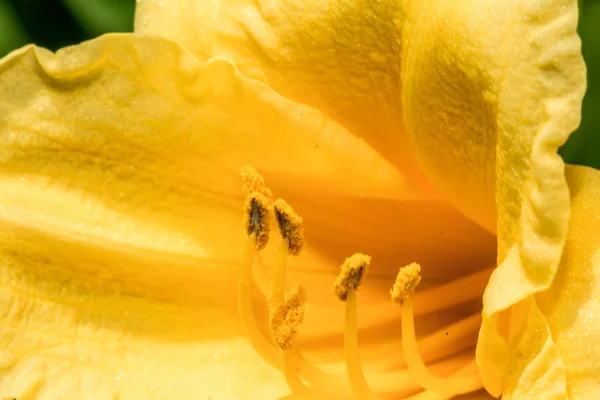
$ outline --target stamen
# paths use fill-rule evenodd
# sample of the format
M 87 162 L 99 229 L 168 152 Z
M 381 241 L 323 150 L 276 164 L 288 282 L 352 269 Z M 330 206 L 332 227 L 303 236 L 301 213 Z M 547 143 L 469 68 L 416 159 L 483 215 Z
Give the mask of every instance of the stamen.
M 252 192 L 247 196 L 245 206 L 245 223 L 247 234 L 255 236 L 255 250 L 259 251 L 263 249 L 266 245 L 268 243 L 270 230 L 271 208 L 268 199 L 262 194 L 258 192 Z
M 422 386 L 429 391 L 448 396 L 453 396 L 474 391 L 482 386 L 477 374 L 466 376 L 443 378 L 436 375 L 430 372 L 420 356 L 417 343 L 414 326 L 414 318 L 412 302 L 412 295 L 416 287 L 420 281 L 420 267 L 416 262 L 406 267 L 400 269 L 395 283 L 391 292 L 393 301 L 402 304 L 402 346 L 405 359 L 412 377 Z
M 271 317 L 275 315 L 278 308 L 283 304 L 285 287 L 287 258 L 289 249 L 289 242 L 285 238 L 281 243 L 278 250 L 276 263 L 268 294 L 268 300 L 269 314 L 270 318 L 269 322 L 271 329 L 273 329 L 274 322 Z
M 371 390 L 368 385 L 365 378 L 360 357 L 357 334 L 357 311 L 356 290 L 351 287 L 347 293 L 346 300 L 345 341 L 345 354 L 347 371 L 352 389 L 356 397 L 362 400 L 373 400 L 378 398 Z
M 242 187 L 245 196 L 249 195 L 253 192 L 257 192 L 264 195 L 270 202 L 273 196 L 271 190 L 267 188 L 265 182 L 264 177 L 255 170 L 252 166 L 247 165 L 240 168 L 240 174 L 243 182 Z
M 252 192 L 247 197 L 245 205 L 245 223 L 248 236 L 246 244 L 244 261 L 241 267 L 238 284 L 238 313 L 242 328 L 249 342 L 258 354 L 269 363 L 277 368 L 281 368 L 281 361 L 278 356 L 278 351 L 263 335 L 257 324 L 252 305 L 252 296 L 251 292 L 252 282 L 252 268 L 255 252 L 263 248 L 267 244 L 269 236 L 269 222 L 271 214 L 268 198 L 258 192 Z
M 378 399 L 369 387 L 365 379 L 360 358 L 357 334 L 357 310 L 356 291 L 367 272 L 371 257 L 357 253 L 346 259 L 334 284 L 334 291 L 337 297 L 346 303 L 344 344 L 345 346 L 345 355 L 347 372 L 354 395 L 359 399 L 363 400 L 373 400 Z
M 282 238 L 288 242 L 289 249 L 288 250 L 291 255 L 297 256 L 300 252 L 304 244 L 304 233 L 303 220 L 283 199 L 277 199 L 274 204 L 275 215 L 279 226 Z
M 274 205 L 275 213 L 282 238 L 278 251 L 276 266 L 271 283 L 268 295 L 269 313 L 269 323 L 272 331 L 275 332 L 279 323 L 279 309 L 283 306 L 286 274 L 287 255 L 298 255 L 304 245 L 304 237 L 303 220 L 284 200 L 278 199 Z M 298 377 L 298 373 L 313 384 L 312 389 L 326 398 L 330 393 L 344 389 L 343 377 L 322 371 L 307 361 L 297 349 L 286 349 L 284 353 L 284 373 L 293 363 L 294 367 L 295 380 L 290 375 L 288 385 L 293 385 L 297 388 L 292 390 L 296 393 L 301 391 L 298 381 L 304 387 Z
M 304 243 L 304 237 L 303 220 L 283 199 L 277 199 L 274 204 L 275 215 L 279 226 L 281 235 L 283 240 L 279 247 L 278 252 L 276 265 L 268 296 L 270 327 L 274 331 L 279 321 L 275 320 L 278 316 L 279 310 L 283 305 L 286 275 L 286 267 L 288 254 L 298 255 Z
M 334 284 L 334 292 L 341 301 L 346 301 L 347 294 L 349 293 L 350 289 L 356 290 L 358 287 L 362 278 L 366 275 L 371 258 L 368 256 L 360 253 L 356 253 L 347 258 L 341 268 L 341 271 Z
M 244 334 L 254 349 L 263 359 L 276 368 L 281 369 L 281 361 L 279 357 L 277 349 L 265 338 L 257 324 L 252 305 L 251 285 L 252 277 L 252 267 L 256 243 L 255 233 L 248 237 L 246 244 L 245 259 L 241 269 L 238 284 L 238 314 Z
M 283 239 L 278 251 L 276 267 L 274 275 L 268 295 L 270 308 L 277 308 L 283 301 L 283 293 L 285 286 L 285 279 L 287 258 L 288 254 L 294 255 L 298 255 L 302 248 L 304 243 L 304 231 L 302 218 L 282 199 L 277 199 L 274 204 L 274 210 L 282 238 Z

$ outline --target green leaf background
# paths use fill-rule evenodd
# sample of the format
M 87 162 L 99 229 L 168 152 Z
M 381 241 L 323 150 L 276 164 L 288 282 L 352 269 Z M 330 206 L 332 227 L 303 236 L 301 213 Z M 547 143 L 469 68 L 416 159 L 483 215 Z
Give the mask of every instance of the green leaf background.
M 53 50 L 97 36 L 107 32 L 125 32 L 132 31 L 135 0 L 0 0 L 0 57 L 17 48 L 28 43 L 34 43 Z M 587 65 L 588 79 L 588 86 L 583 105 L 583 117 L 580 127 L 570 138 L 560 151 L 565 161 L 575 164 L 587 165 L 600 169 L 600 0 L 579 0 L 580 10 L 580 17 L 578 30 L 582 40 L 582 52 Z

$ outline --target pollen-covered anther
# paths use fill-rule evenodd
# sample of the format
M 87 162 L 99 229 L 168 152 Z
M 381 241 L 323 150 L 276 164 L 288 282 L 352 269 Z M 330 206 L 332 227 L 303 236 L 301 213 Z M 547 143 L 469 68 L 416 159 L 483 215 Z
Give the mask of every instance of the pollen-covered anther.
M 391 297 L 393 302 L 401 305 L 404 299 L 412 295 L 416 287 L 421 282 L 420 270 L 421 272 L 421 266 L 417 263 L 414 262 L 401 268 L 398 273 L 394 285 L 390 291 Z
M 293 342 L 303 320 L 305 311 L 306 295 L 304 288 L 301 286 L 297 286 L 291 292 L 287 301 L 277 307 L 270 310 L 270 322 L 275 344 L 282 350 L 288 350 L 293 348 Z
M 360 253 L 356 253 L 347 258 L 341 267 L 341 271 L 334 283 L 334 292 L 339 299 L 343 301 L 346 301 L 349 289 L 353 289 L 356 290 L 360 284 L 362 279 L 366 276 L 371 259 L 371 257 Z
M 274 210 L 276 219 L 278 223 L 281 235 L 284 239 L 288 240 L 289 245 L 288 250 L 289 254 L 295 255 L 299 254 L 304 244 L 304 231 L 303 220 L 292 208 L 289 204 L 282 199 L 277 199 L 274 203 Z
M 271 190 L 267 188 L 265 182 L 264 177 L 260 174 L 250 165 L 245 165 L 240 170 L 240 175 L 243 181 L 242 188 L 245 196 L 247 196 L 254 192 L 257 192 L 265 196 L 270 202 L 273 196 Z
M 272 214 L 270 203 L 266 196 L 258 192 L 252 192 L 246 197 L 244 218 L 245 216 L 245 225 L 247 234 L 250 235 L 254 234 L 256 239 L 255 242 L 255 250 L 262 250 L 266 245 L 269 239 L 271 212 Z

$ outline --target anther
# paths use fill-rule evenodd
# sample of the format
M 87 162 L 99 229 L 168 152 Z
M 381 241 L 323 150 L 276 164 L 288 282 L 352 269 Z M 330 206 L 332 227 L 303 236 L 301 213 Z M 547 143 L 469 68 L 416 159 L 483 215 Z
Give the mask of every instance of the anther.
M 255 235 L 255 250 L 262 250 L 266 245 L 269 239 L 271 212 L 270 202 L 264 195 L 258 192 L 252 192 L 247 196 L 245 206 L 245 224 L 247 235 Z
M 267 188 L 265 182 L 264 177 L 255 170 L 252 166 L 247 165 L 240 168 L 240 175 L 243 181 L 242 188 L 245 196 L 247 196 L 253 192 L 257 192 L 264 195 L 270 202 L 273 196 L 271 190 Z
M 401 305 L 404 299 L 412 295 L 416 287 L 421 281 L 420 273 L 421 269 L 420 265 L 416 263 L 412 263 L 400 269 L 395 282 L 390 292 L 391 296 L 393 302 Z
M 370 263 L 371 257 L 360 253 L 355 253 L 355 254 L 347 258 L 341 268 L 341 271 L 334 284 L 334 292 L 339 299 L 343 301 L 346 301 L 348 293 L 350 289 L 356 290 L 360 284 L 361 280 L 366 274 Z
M 274 202 L 274 210 L 276 219 L 279 226 L 280 232 L 283 239 L 288 241 L 288 253 L 295 256 L 299 254 L 304 244 L 304 233 L 303 220 L 292 208 L 289 204 L 282 199 L 279 199 Z
M 304 317 L 306 298 L 306 293 L 302 286 L 297 286 L 291 292 L 287 301 L 286 301 L 276 309 L 270 311 L 273 315 L 269 316 L 272 323 L 273 336 L 275 344 L 282 350 L 288 350 L 293 348 L 293 342 L 302 322 Z

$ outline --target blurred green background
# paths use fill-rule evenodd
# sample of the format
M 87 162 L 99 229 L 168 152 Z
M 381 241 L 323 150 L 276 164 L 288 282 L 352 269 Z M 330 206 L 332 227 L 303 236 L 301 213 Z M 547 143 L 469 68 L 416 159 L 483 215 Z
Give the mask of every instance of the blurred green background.
M 123 32 L 132 31 L 135 0 L 0 0 L 0 57 L 14 49 L 28 43 L 34 43 L 53 50 L 97 36 L 107 32 Z M 588 87 L 583 106 L 583 116 L 581 126 L 561 150 L 561 154 L 567 162 L 591 166 L 600 169 L 600 0 L 579 0 L 580 12 L 579 33 L 582 39 L 584 57 L 588 71 Z

